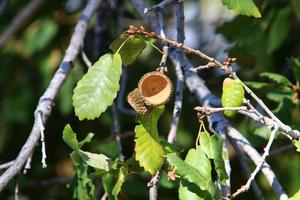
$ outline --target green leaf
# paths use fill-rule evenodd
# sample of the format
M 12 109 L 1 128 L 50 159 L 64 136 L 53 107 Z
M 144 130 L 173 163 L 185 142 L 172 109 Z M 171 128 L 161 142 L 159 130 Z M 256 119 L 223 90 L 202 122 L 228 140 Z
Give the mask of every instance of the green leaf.
M 112 194 L 117 200 L 117 196 L 118 194 L 121 190 L 121 188 L 125 180 L 125 178 L 127 175 L 128 171 L 126 167 L 122 166 L 119 171 L 119 172 L 116 184 L 115 185 L 113 188 L 112 193 Z
M 298 152 L 300 152 L 300 141 L 298 140 L 293 140 L 293 143 L 297 149 L 295 150 Z
M 285 77 L 279 74 L 270 72 L 264 72 L 259 75 L 262 77 L 268 78 L 268 79 L 273 81 L 277 83 L 285 86 L 289 86 L 293 84 Z
M 273 101 L 280 103 L 286 98 L 287 99 L 291 98 L 293 93 L 291 92 L 293 91 L 270 91 L 272 92 L 268 92 L 266 95 L 267 98 Z
M 268 87 L 269 85 L 269 84 L 262 82 L 249 81 L 245 81 L 245 84 L 250 87 L 254 89 L 261 89 L 265 87 Z
M 115 198 L 113 194 L 112 195 L 112 191 L 115 185 L 115 174 L 112 172 L 108 173 L 101 177 L 103 178 L 102 179 L 103 187 L 106 193 L 107 193 L 110 200 L 114 200 Z
M 288 61 L 289 65 L 292 67 L 294 76 L 297 81 L 299 82 L 300 80 L 300 59 L 298 58 L 290 58 Z
M 268 34 L 268 42 L 267 51 L 269 54 L 280 47 L 287 38 L 289 33 L 289 22 L 290 8 L 288 7 L 286 8 L 280 9 L 277 13 L 273 23 L 272 24 L 270 30 Z
M 135 141 L 136 142 L 135 147 L 136 156 L 135 157 L 139 162 L 140 166 L 144 167 L 145 170 L 150 172 L 153 175 L 160 169 L 163 163 L 164 150 L 160 142 L 158 134 L 157 125 L 158 120 L 164 111 L 164 107 L 162 106 L 160 107 L 156 107 L 149 115 L 145 116 L 139 116 L 138 120 L 140 124 L 135 127 L 136 138 Z
M 227 175 L 223 158 L 223 141 L 221 137 L 216 134 L 210 136 L 208 132 L 204 132 L 204 131 L 199 134 L 200 136 L 200 144 L 208 158 L 213 159 L 213 160 L 217 174 L 218 174 L 218 178 L 221 183 L 223 183 L 228 179 L 228 175 Z
M 257 135 L 267 140 L 269 139 L 271 134 L 271 130 L 267 127 L 265 126 L 261 126 L 263 127 L 256 128 L 253 133 L 255 135 Z
M 91 142 L 91 141 L 94 136 L 94 134 L 92 133 L 88 133 L 88 134 L 83 140 L 78 143 L 79 147 L 80 148 L 86 144 Z
M 102 112 L 106 110 L 108 106 L 112 105 L 113 101 L 116 96 L 119 89 L 119 82 L 122 71 L 121 66 L 121 58 L 119 54 L 106 54 L 100 57 L 100 58 L 88 71 L 77 84 L 76 88 L 74 89 L 73 100 L 73 105 L 75 108 L 75 113 L 79 118 L 80 120 L 87 119 L 94 119 L 100 116 Z
M 211 179 L 211 167 L 210 162 L 206 156 L 204 152 L 200 146 L 199 146 L 195 149 L 190 149 L 186 157 L 185 162 L 198 170 L 201 175 L 202 173 L 207 182 L 208 189 L 207 187 L 207 189 L 213 198 L 214 199 L 219 199 L 219 194 L 218 189 Z M 180 184 L 179 191 L 179 199 L 188 199 L 194 200 L 203 199 L 196 194 L 189 190 L 190 184 L 183 179 Z
M 260 19 L 261 15 L 258 9 L 255 4 L 254 4 L 252 0 L 222 0 L 223 5 L 224 5 L 230 9 L 236 12 L 237 13 L 242 15 L 253 16 Z
M 211 199 L 211 197 L 207 190 L 208 190 L 208 185 L 210 180 L 207 177 L 206 173 L 202 174 L 194 167 L 185 162 L 174 153 L 171 153 L 166 155 L 169 164 L 175 167 L 176 173 L 178 175 L 181 177 L 182 181 L 181 180 L 182 187 L 186 187 L 187 189 L 188 190 L 195 194 L 199 197 L 206 199 Z M 185 195 L 186 191 L 180 191 L 183 192 L 182 195 Z M 191 151 L 195 151 L 195 148 L 194 150 Z
M 102 172 L 104 173 L 109 171 L 109 158 L 106 156 L 102 154 L 97 154 L 84 151 L 80 150 L 79 153 L 80 156 L 83 161 L 88 165 L 96 169 L 98 170 L 96 171 Z
M 223 82 L 223 86 L 222 99 L 221 97 L 223 107 L 237 107 L 243 105 L 244 91 L 243 85 L 241 81 L 229 78 L 225 78 Z M 228 117 L 234 117 L 237 111 L 227 110 L 223 113 Z
M 119 50 L 120 55 L 121 55 L 122 61 L 124 65 L 128 65 L 134 62 L 134 61 L 141 53 L 146 46 L 146 42 L 144 41 L 142 37 L 138 36 L 133 36 L 126 34 L 122 34 L 122 35 L 115 40 L 114 40 L 110 46 L 110 49 L 115 53 Z M 120 51 L 119 49 L 121 47 Z
M 79 146 L 76 134 L 72 129 L 70 125 L 68 124 L 67 124 L 64 129 L 63 132 L 63 139 L 64 141 L 69 147 L 75 151 L 78 151 L 80 147 Z

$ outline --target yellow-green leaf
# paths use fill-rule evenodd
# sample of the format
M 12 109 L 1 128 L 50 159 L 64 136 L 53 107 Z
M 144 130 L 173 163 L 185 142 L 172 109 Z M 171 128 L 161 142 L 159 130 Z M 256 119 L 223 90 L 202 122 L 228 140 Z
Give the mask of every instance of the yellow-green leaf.
M 140 124 L 135 127 L 136 138 L 135 141 L 136 142 L 135 147 L 135 154 L 136 152 L 135 158 L 144 169 L 149 172 L 153 175 L 160 169 L 163 163 L 164 150 L 160 142 L 158 134 L 157 126 L 157 122 L 164 110 L 163 106 L 155 108 L 148 116 L 139 116 L 138 120 Z
M 93 119 L 100 116 L 102 112 L 106 110 L 108 106 L 112 105 L 114 98 L 115 98 L 120 87 L 119 82 L 122 71 L 121 64 L 122 66 L 121 58 L 119 54 L 106 54 L 100 57 L 100 58 L 88 71 L 77 84 L 74 90 L 73 99 L 73 105 L 75 109 L 75 113 L 79 118 L 80 120 L 87 119 Z
M 222 98 L 221 97 L 223 107 L 237 107 L 242 105 L 243 104 L 244 92 L 243 83 L 242 85 L 241 81 L 229 78 L 225 78 L 223 83 L 223 87 Z M 233 117 L 236 113 L 236 111 L 228 110 L 227 110 L 223 112 L 228 117 Z

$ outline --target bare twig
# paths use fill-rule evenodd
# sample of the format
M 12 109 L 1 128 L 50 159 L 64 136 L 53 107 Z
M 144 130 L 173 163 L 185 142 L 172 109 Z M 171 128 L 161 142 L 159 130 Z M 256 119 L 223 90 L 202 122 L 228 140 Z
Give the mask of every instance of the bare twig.
M 176 138 L 176 134 L 180 116 L 182 108 L 183 93 L 184 85 L 184 78 L 182 70 L 183 62 L 183 52 L 181 49 L 177 49 L 176 56 L 176 69 L 175 67 L 177 79 L 176 80 L 176 85 L 175 100 L 172 118 L 170 130 L 168 136 L 168 142 L 173 143 L 175 143 L 174 142 Z M 184 13 L 183 2 L 181 2 L 176 4 L 176 8 L 177 28 L 177 42 L 182 43 L 183 43 L 185 38 L 184 27 Z
M 3 46 L 6 41 L 14 34 L 20 30 L 26 25 L 30 22 L 30 20 L 32 17 L 42 6 L 47 0 L 33 0 L 16 16 L 10 24 L 10 26 L 6 28 L 4 32 L 0 35 L 0 48 L 1 50 Z
M 114 136 L 117 143 L 119 153 L 119 157 L 120 161 L 124 161 L 125 157 L 123 153 L 123 149 L 121 141 L 120 132 L 120 126 L 116 108 L 115 103 L 113 103 L 112 107 L 111 107 L 113 119 L 113 122 L 112 133 Z
M 16 179 L 15 192 L 14 191 L 15 200 L 19 200 L 19 176 L 17 176 Z
M 147 185 L 149 188 L 149 199 L 152 200 L 157 200 L 158 195 L 157 190 L 158 192 L 158 188 L 160 176 L 160 171 L 158 171 L 152 178 L 148 183 Z
M 163 72 L 167 72 L 168 71 L 167 68 L 166 63 L 169 51 L 169 49 L 167 45 L 163 44 L 162 50 L 163 48 L 163 53 L 159 66 L 160 66 L 160 70 L 163 74 Z M 166 37 L 165 35 L 165 31 L 164 33 L 165 26 L 163 14 L 163 10 L 162 9 L 158 9 L 157 12 L 158 19 L 159 23 L 160 31 L 160 35 L 165 38 Z
M 9 168 L 14 162 L 15 161 L 10 161 L 6 163 L 0 165 L 0 170 L 3 169 Z
M 31 169 L 31 165 L 32 157 L 34 152 L 32 150 L 32 152 L 27 159 L 23 170 L 23 174 L 27 174 L 28 170 Z
M 44 130 L 45 130 L 42 119 L 42 114 L 39 112 L 37 116 L 38 116 L 38 120 L 40 131 L 42 147 L 42 159 L 41 164 L 42 162 L 42 167 L 45 168 L 47 167 L 46 160 L 47 157 L 46 152 L 45 142 L 44 135 Z
M 4 11 L 7 7 L 9 4 L 10 0 L 3 0 L 0 5 L 0 17 L 4 12 Z
M 233 142 L 232 145 L 235 151 L 240 162 L 242 168 L 245 173 L 246 177 L 247 178 L 249 179 L 251 175 L 251 172 L 249 167 L 247 163 L 247 159 L 246 157 L 241 151 L 238 147 L 236 143 Z M 257 184 L 255 180 L 253 180 L 251 184 L 251 187 L 255 196 L 256 196 L 258 200 L 263 200 L 265 199 L 263 194 L 261 190 Z
M 84 51 L 82 47 L 81 52 L 81 57 L 84 64 L 85 64 L 87 68 L 90 68 L 92 65 L 92 63 L 85 52 Z
M 268 142 L 265 148 L 264 149 L 264 154 L 263 154 L 259 163 L 256 167 L 254 171 L 252 172 L 250 177 L 245 185 L 244 185 L 239 189 L 232 195 L 232 198 L 234 198 L 240 194 L 249 190 L 250 186 L 252 182 L 255 178 L 255 177 L 261 169 L 264 163 L 266 158 L 269 154 L 270 149 L 275 137 L 276 133 L 278 129 L 278 127 L 274 127 L 274 129 L 273 129 Z
M 239 148 L 243 150 L 257 166 L 261 164 L 262 158 L 259 153 L 255 150 L 246 138 L 240 134 L 237 130 L 230 126 L 228 127 L 228 131 L 227 133 L 229 137 L 231 142 L 236 144 Z M 278 195 L 280 200 L 287 200 L 289 196 L 287 196 L 271 168 L 267 163 L 265 160 L 261 167 L 261 169 L 267 180 L 269 184 L 273 189 L 277 195 Z
M 76 26 L 68 48 L 67 47 L 66 53 L 60 66 L 56 72 L 48 87 L 45 92 L 41 97 L 37 106 L 35 113 L 35 120 L 30 134 L 26 142 L 23 146 L 19 154 L 12 165 L 1 175 L 0 180 L 0 190 L 1 192 L 6 185 L 21 169 L 32 152 L 37 143 L 40 136 L 40 126 L 38 122 L 38 113 L 41 113 L 43 122 L 47 122 L 46 121 L 51 113 L 54 104 L 53 103 L 56 96 L 59 90 L 71 69 L 73 62 L 79 53 L 81 47 L 83 43 L 83 39 L 85 35 L 87 29 L 87 25 L 90 18 L 99 4 L 100 4 L 100 0 L 90 0 L 84 10 Z
M 169 4 L 170 4 L 176 0 L 164 0 L 159 3 L 149 8 L 144 8 L 144 14 L 148 13 L 150 11 L 154 10 L 158 10 L 158 9 L 162 10 Z
M 194 71 L 195 72 L 205 69 L 209 69 L 215 67 L 216 67 L 215 63 L 211 62 L 207 62 L 209 63 L 205 65 L 201 65 L 195 68 L 190 68 L 190 71 Z

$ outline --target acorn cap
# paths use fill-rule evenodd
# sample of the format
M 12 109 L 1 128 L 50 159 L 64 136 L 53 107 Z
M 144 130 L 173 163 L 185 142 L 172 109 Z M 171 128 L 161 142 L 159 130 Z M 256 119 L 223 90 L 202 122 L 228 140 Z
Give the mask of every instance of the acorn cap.
M 173 88 L 172 83 L 168 77 L 160 72 L 156 71 L 152 72 L 150 72 L 145 74 L 140 80 L 138 84 L 138 87 L 140 91 L 142 97 L 147 105 L 152 106 L 157 106 L 165 104 L 168 102 L 172 94 Z
M 136 88 L 128 94 L 127 99 L 128 103 L 134 108 L 134 110 L 141 115 L 146 115 L 150 113 L 153 109 L 153 107 L 146 105 L 144 99 L 143 99 L 141 94 L 138 88 Z

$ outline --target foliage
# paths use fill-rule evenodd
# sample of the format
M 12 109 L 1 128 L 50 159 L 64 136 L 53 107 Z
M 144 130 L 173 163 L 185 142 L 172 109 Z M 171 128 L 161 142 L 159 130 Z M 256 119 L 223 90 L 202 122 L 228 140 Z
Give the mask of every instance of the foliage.
M 74 90 L 73 101 L 73 107 L 74 105 L 76 115 L 78 116 L 80 120 L 87 119 L 94 119 L 99 116 L 103 112 L 112 104 L 114 99 L 117 95 L 119 88 L 119 82 L 122 70 L 121 66 L 122 64 L 120 55 L 118 53 L 113 55 L 111 54 L 106 54 L 99 58 L 99 59 L 89 70 L 77 84 Z
M 109 107 L 113 104 L 120 89 L 120 80 L 122 73 L 122 65 L 126 65 L 127 84 L 125 89 L 125 95 L 136 86 L 138 78 L 147 72 L 155 70 L 162 57 L 149 45 L 148 38 L 123 34 L 116 38 L 118 30 L 133 24 L 141 24 L 129 1 L 122 1 L 123 5 L 122 25 L 117 24 L 116 10 L 107 9 L 108 18 L 100 17 L 111 26 L 103 30 L 104 34 L 95 35 L 94 28 L 97 24 L 93 18 L 85 39 L 84 51 L 94 64 L 86 73 L 81 57 L 74 62 L 74 67 L 59 94 L 54 108 L 45 128 L 48 168 L 41 171 L 39 153 L 33 154 L 30 176 L 19 175 L 19 188 L 21 194 L 30 199 L 39 199 L 46 196 L 52 199 L 95 199 L 98 185 L 102 185 L 109 199 L 148 199 L 147 183 L 160 169 L 159 199 L 219 199 L 220 193 L 218 185 L 223 185 L 228 178 L 224 163 L 230 157 L 232 172 L 230 179 L 234 183 L 240 183 L 242 179 L 237 157 L 233 154 L 225 155 L 222 149 L 224 144 L 220 136 L 212 130 L 210 134 L 201 124 L 201 130 L 197 131 L 199 123 L 192 109 L 199 104 L 185 89 L 182 111 L 175 144 L 168 143 L 165 139 L 168 132 L 173 109 L 172 101 L 163 107 L 157 107 L 147 116 L 137 116 L 136 120 L 126 113 L 118 112 L 117 117 L 120 124 L 120 138 L 126 160 L 119 160 L 118 155 L 119 145 L 116 141 L 116 133 L 111 134 L 116 119 L 110 112 Z M 278 118 L 292 127 L 299 130 L 300 124 L 299 88 L 300 74 L 299 42 L 300 24 L 300 5 L 298 0 L 276 1 L 222 0 L 223 5 L 237 14 L 234 18 L 219 26 L 217 30 L 230 42 L 229 57 L 237 57 L 237 65 L 233 66 L 243 83 L 250 87 L 272 110 Z M 62 4 L 55 1 L 48 4 L 18 33 L 8 40 L 0 51 L 1 58 L 0 67 L 0 152 L 1 162 L 11 160 L 26 138 L 31 129 L 34 110 L 39 97 L 48 85 L 63 56 L 78 17 L 78 12 L 66 11 Z M 297 174 L 300 169 L 297 152 L 300 148 L 299 140 L 293 140 L 294 148 L 285 152 L 270 154 L 269 160 L 285 190 L 292 199 L 299 199 Z M 271 131 L 239 116 L 228 120 L 249 139 L 256 149 L 263 149 Z M 244 94 L 242 83 L 237 80 L 231 80 L 223 85 L 222 107 L 241 107 Z M 0 32 L 5 31 L 14 17 L 27 2 L 23 0 L 16 2 L 12 1 L 6 12 L 0 16 Z M 200 73 L 213 93 L 220 96 L 221 81 L 223 77 L 216 76 L 215 72 L 207 70 Z M 276 198 L 264 179 L 260 174 L 256 179 L 267 200 Z M 190 30 L 198 31 L 199 26 L 193 22 L 186 22 L 186 41 L 191 38 Z M 279 134 L 271 151 L 291 143 Z M 15 190 L 13 182 L 0 195 L 0 199 L 9 199 Z M 49 176 L 66 181 L 68 187 L 57 184 L 42 185 L 48 180 Z M 164 16 L 167 26 L 174 21 L 170 17 L 172 13 L 167 12 Z M 167 60 L 168 74 L 173 81 L 175 74 Z M 189 55 L 195 65 L 203 65 L 202 60 Z M 250 191 L 244 194 L 243 199 L 254 199 L 253 195 Z M 167 176 L 168 172 L 174 173 L 178 179 L 173 181 Z M 203 49 L 202 31 L 198 39 L 202 45 L 194 49 Z M 235 111 L 225 111 L 226 116 L 235 116 Z M 185 1 L 187 10 L 191 4 L 199 1 Z M 62 140 L 56 133 L 61 133 L 63 128 Z M 205 22 L 201 30 L 207 29 Z M 151 45 L 161 45 L 154 41 Z M 125 101 L 124 94 L 119 97 Z M 158 1 L 148 0 L 152 4 Z M 70 127 L 69 122 L 78 134 Z M 30 183 L 26 180 L 33 178 Z

